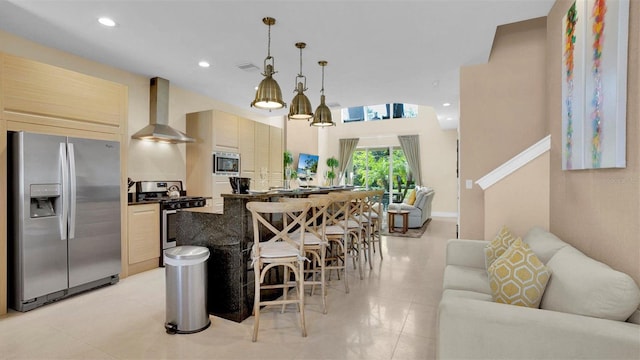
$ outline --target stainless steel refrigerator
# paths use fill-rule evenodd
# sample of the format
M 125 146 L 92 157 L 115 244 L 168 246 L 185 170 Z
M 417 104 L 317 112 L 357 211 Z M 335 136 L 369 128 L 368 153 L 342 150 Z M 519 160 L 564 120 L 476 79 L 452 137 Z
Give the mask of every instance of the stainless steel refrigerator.
M 9 193 L 8 223 L 9 237 L 9 306 L 19 311 L 27 311 L 50 302 L 97 287 L 118 282 L 121 268 L 120 173 L 120 146 L 118 142 L 86 139 L 21 132 L 11 132 L 8 137 L 9 143 L 8 169 Z

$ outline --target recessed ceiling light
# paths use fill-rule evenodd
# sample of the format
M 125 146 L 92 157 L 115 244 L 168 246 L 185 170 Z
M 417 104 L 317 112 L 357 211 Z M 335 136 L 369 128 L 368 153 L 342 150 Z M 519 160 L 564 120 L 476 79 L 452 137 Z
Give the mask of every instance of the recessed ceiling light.
M 203 68 L 207 68 L 210 67 L 210 63 L 206 61 L 200 61 L 198 64 L 199 66 Z
M 257 91 L 258 90 L 258 86 L 257 86 L 253 89 Z
M 112 19 L 107 17 L 100 17 L 98 20 L 99 23 L 105 26 L 110 27 L 114 27 L 116 26 L 116 22 Z
M 451 104 L 447 102 L 446 102 L 442 104 L 442 106 L 447 107 L 449 107 Z
M 448 117 L 447 119 L 448 121 L 452 121 L 454 119 L 452 117 Z

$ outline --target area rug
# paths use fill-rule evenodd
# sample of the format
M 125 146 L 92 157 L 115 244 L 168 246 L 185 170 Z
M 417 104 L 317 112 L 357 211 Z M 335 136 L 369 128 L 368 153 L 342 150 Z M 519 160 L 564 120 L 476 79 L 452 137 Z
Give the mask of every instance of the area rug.
M 382 236 L 406 237 L 415 238 L 419 238 L 423 235 L 432 219 L 428 219 L 421 228 L 409 228 L 406 233 L 397 232 L 402 228 L 395 228 L 396 231 L 392 233 L 388 232 L 387 228 L 382 230 Z

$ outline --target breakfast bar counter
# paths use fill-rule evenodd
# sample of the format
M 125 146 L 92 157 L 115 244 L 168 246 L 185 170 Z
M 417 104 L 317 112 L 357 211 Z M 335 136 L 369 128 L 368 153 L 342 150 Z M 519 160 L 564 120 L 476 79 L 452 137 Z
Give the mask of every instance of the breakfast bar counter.
M 222 214 L 191 211 L 183 211 L 178 213 L 177 220 L 177 246 L 185 245 L 206 246 L 209 250 L 207 292 L 207 307 L 210 314 L 234 321 L 240 322 L 251 315 L 254 298 L 254 278 L 250 255 L 253 242 L 253 230 L 250 212 L 245 208 L 248 201 L 277 201 L 281 197 L 306 197 L 312 194 L 321 194 L 333 191 L 348 190 L 353 188 L 338 187 L 340 188 L 322 188 L 287 190 L 279 190 L 248 194 L 223 194 L 224 202 Z

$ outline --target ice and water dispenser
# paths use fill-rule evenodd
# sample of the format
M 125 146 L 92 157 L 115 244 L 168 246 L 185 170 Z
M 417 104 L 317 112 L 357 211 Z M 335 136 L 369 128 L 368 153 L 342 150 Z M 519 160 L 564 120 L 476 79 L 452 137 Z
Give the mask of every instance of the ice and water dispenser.
M 59 201 L 61 198 L 61 184 L 30 184 L 30 218 L 39 218 L 52 216 L 56 216 L 56 210 L 59 205 Z

